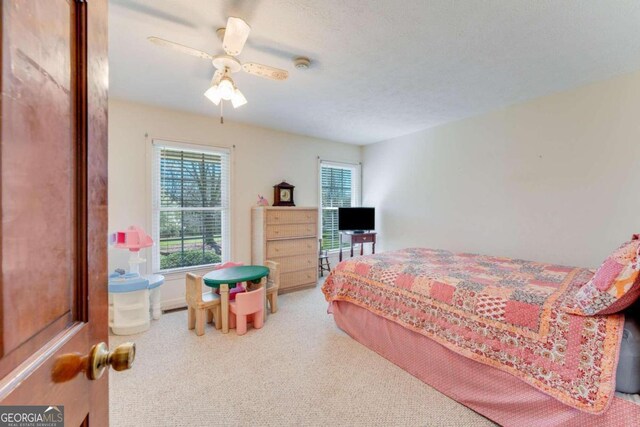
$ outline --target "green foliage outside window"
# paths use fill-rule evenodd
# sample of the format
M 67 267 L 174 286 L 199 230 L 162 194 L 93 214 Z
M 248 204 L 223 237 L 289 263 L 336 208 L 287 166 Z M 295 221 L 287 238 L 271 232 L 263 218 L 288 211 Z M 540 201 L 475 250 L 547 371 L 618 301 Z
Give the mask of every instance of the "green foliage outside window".
M 186 266 L 202 265 L 220 263 L 221 261 L 221 255 L 216 253 L 213 251 L 207 251 L 203 252 L 199 250 L 186 250 L 182 252 L 173 252 L 161 256 L 161 264 L 160 266 L 162 270 L 178 268 Z
M 226 172 L 222 155 L 209 153 L 201 153 L 164 148 L 160 150 L 160 185 L 159 244 L 160 270 L 218 263 L 222 260 L 222 241 L 224 216 L 226 212 L 223 202 L 223 184 Z

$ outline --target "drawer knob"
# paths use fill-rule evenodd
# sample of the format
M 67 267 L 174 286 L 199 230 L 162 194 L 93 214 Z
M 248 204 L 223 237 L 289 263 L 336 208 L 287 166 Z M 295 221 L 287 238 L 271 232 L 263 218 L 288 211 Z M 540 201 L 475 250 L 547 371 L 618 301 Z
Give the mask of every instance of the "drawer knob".
M 279 217 L 277 216 L 274 217 L 275 220 L 279 220 Z

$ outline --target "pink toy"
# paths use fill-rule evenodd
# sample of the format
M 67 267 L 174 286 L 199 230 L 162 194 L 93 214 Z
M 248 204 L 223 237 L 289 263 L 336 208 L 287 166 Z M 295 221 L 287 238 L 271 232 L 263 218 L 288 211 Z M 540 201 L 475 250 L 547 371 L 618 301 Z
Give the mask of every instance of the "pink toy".
M 112 239 L 115 248 L 123 249 L 127 249 L 131 252 L 129 260 L 130 273 L 139 274 L 139 265 L 146 261 L 140 257 L 140 249 L 146 248 L 153 245 L 153 240 L 140 226 L 131 226 L 123 231 L 118 231 L 112 235 Z
M 139 251 L 140 249 L 152 246 L 153 242 L 152 238 L 148 235 L 145 232 L 140 226 L 131 226 L 123 231 L 119 231 L 115 233 L 115 248 L 128 249 L 133 252 Z
M 258 195 L 258 200 L 257 205 L 260 206 L 269 206 L 269 204 L 268 200 L 261 195 Z
M 264 321 L 264 309 L 265 287 L 261 287 L 253 291 L 238 294 L 235 301 L 230 303 L 229 318 L 230 328 L 236 328 L 237 335 L 244 335 L 247 331 L 248 318 L 251 318 L 255 329 L 259 329 L 263 327 Z
M 243 285 L 239 283 L 234 288 L 230 289 L 229 294 L 229 301 L 235 300 L 237 294 L 243 292 L 246 290 Z M 241 263 L 231 262 L 227 262 L 217 266 L 213 270 L 218 270 L 233 267 L 239 266 L 243 266 L 245 264 Z M 219 293 L 219 289 L 214 289 L 213 292 L 215 293 Z

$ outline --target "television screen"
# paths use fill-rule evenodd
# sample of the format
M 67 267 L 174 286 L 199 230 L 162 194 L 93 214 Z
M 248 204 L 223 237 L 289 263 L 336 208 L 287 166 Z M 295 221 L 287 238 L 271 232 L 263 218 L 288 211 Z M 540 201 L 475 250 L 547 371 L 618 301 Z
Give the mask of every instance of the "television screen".
M 338 229 L 341 231 L 346 231 L 375 230 L 375 208 L 369 207 L 355 207 L 351 208 L 338 208 Z

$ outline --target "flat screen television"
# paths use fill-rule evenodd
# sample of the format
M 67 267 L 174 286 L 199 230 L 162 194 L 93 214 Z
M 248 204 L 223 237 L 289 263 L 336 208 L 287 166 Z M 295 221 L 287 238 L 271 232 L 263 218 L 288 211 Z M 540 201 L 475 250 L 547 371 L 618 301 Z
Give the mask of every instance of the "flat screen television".
M 338 208 L 338 229 L 341 231 L 354 231 L 375 230 L 375 208 L 371 207 L 351 207 L 349 208 Z

